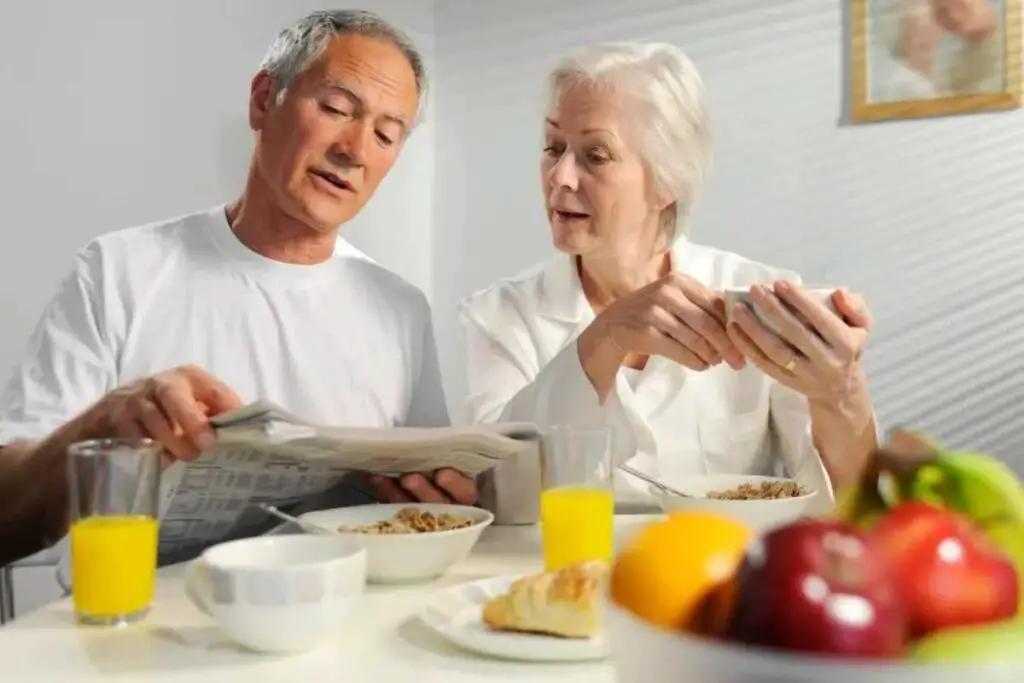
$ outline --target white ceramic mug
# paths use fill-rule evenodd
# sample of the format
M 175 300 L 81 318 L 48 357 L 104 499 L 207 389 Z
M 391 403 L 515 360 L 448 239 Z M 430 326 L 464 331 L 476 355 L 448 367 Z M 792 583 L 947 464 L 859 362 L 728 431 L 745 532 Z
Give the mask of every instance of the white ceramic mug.
M 778 333 L 777 329 L 765 318 L 760 310 L 753 302 L 748 288 L 736 288 L 723 290 L 727 324 L 732 322 L 734 309 L 738 303 L 746 303 L 751 309 L 756 317 L 767 327 L 774 332 Z M 822 302 L 830 310 L 837 315 L 839 314 L 832 301 L 832 294 L 839 288 L 825 285 L 800 285 L 801 288 L 814 298 Z
M 188 565 L 185 576 L 185 591 L 195 607 L 213 618 L 231 639 L 250 649 L 273 653 L 293 653 L 312 649 L 339 630 L 364 592 L 366 580 L 366 552 L 356 543 L 340 536 L 295 534 L 252 538 L 227 542 L 210 547 Z

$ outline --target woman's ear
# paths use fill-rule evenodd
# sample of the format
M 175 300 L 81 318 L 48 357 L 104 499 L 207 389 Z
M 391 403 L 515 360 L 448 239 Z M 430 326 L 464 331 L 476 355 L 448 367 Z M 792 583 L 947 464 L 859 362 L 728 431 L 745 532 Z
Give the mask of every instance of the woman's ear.
M 677 219 L 679 207 L 678 201 L 672 200 L 660 206 L 659 212 L 662 217 L 662 220 L 668 222 L 673 222 Z
M 667 236 L 672 236 L 675 232 L 675 225 L 678 219 L 678 202 L 673 201 L 660 210 L 659 221 L 662 232 Z

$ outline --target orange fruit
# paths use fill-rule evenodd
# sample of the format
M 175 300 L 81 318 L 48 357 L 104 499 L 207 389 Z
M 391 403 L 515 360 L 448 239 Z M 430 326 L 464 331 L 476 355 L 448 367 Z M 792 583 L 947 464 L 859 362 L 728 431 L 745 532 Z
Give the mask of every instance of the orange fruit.
M 755 536 L 752 530 L 741 522 L 722 515 L 704 511 L 680 511 L 646 527 L 636 534 L 614 560 L 610 580 L 610 596 L 617 604 L 652 624 L 666 628 L 690 630 L 707 633 L 721 628 L 726 611 L 731 609 L 731 580 L 745 555 L 747 546 Z

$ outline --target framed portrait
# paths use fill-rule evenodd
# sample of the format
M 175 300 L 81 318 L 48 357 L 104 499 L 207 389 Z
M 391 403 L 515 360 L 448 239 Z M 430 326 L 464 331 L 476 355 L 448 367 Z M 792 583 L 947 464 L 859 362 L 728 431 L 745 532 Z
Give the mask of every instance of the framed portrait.
M 1021 0 L 849 0 L 850 6 L 850 76 L 852 119 L 856 122 L 866 122 L 984 112 L 1010 109 L 1021 106 Z

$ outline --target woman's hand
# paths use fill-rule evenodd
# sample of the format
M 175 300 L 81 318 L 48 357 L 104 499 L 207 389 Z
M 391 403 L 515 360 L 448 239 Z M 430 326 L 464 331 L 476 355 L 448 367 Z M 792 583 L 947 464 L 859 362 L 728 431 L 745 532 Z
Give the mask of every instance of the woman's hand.
M 672 273 L 614 302 L 598 316 L 593 325 L 603 330 L 613 344 L 626 354 L 663 356 L 694 370 L 705 370 L 724 361 L 737 369 L 744 367 L 744 358 L 726 334 L 724 304 L 721 296 L 690 277 L 676 273 Z
M 578 348 L 584 369 L 601 397 L 605 396 L 612 386 L 619 368 L 627 355 L 662 356 L 694 370 L 703 371 L 724 361 L 736 370 L 745 367 L 745 358 L 726 333 L 724 303 L 721 295 L 689 277 L 678 273 L 672 273 L 610 304 L 579 337 Z
M 779 331 L 777 335 L 757 319 L 751 309 L 744 305 L 738 306 L 728 330 L 729 337 L 748 359 L 764 372 L 781 383 L 804 395 L 811 401 L 838 408 L 846 407 L 851 400 L 866 396 L 865 380 L 860 361 L 869 337 L 872 318 L 863 297 L 840 290 L 830 296 L 839 316 L 796 284 L 782 280 L 772 286 L 756 285 L 750 289 L 752 302 L 769 322 Z

